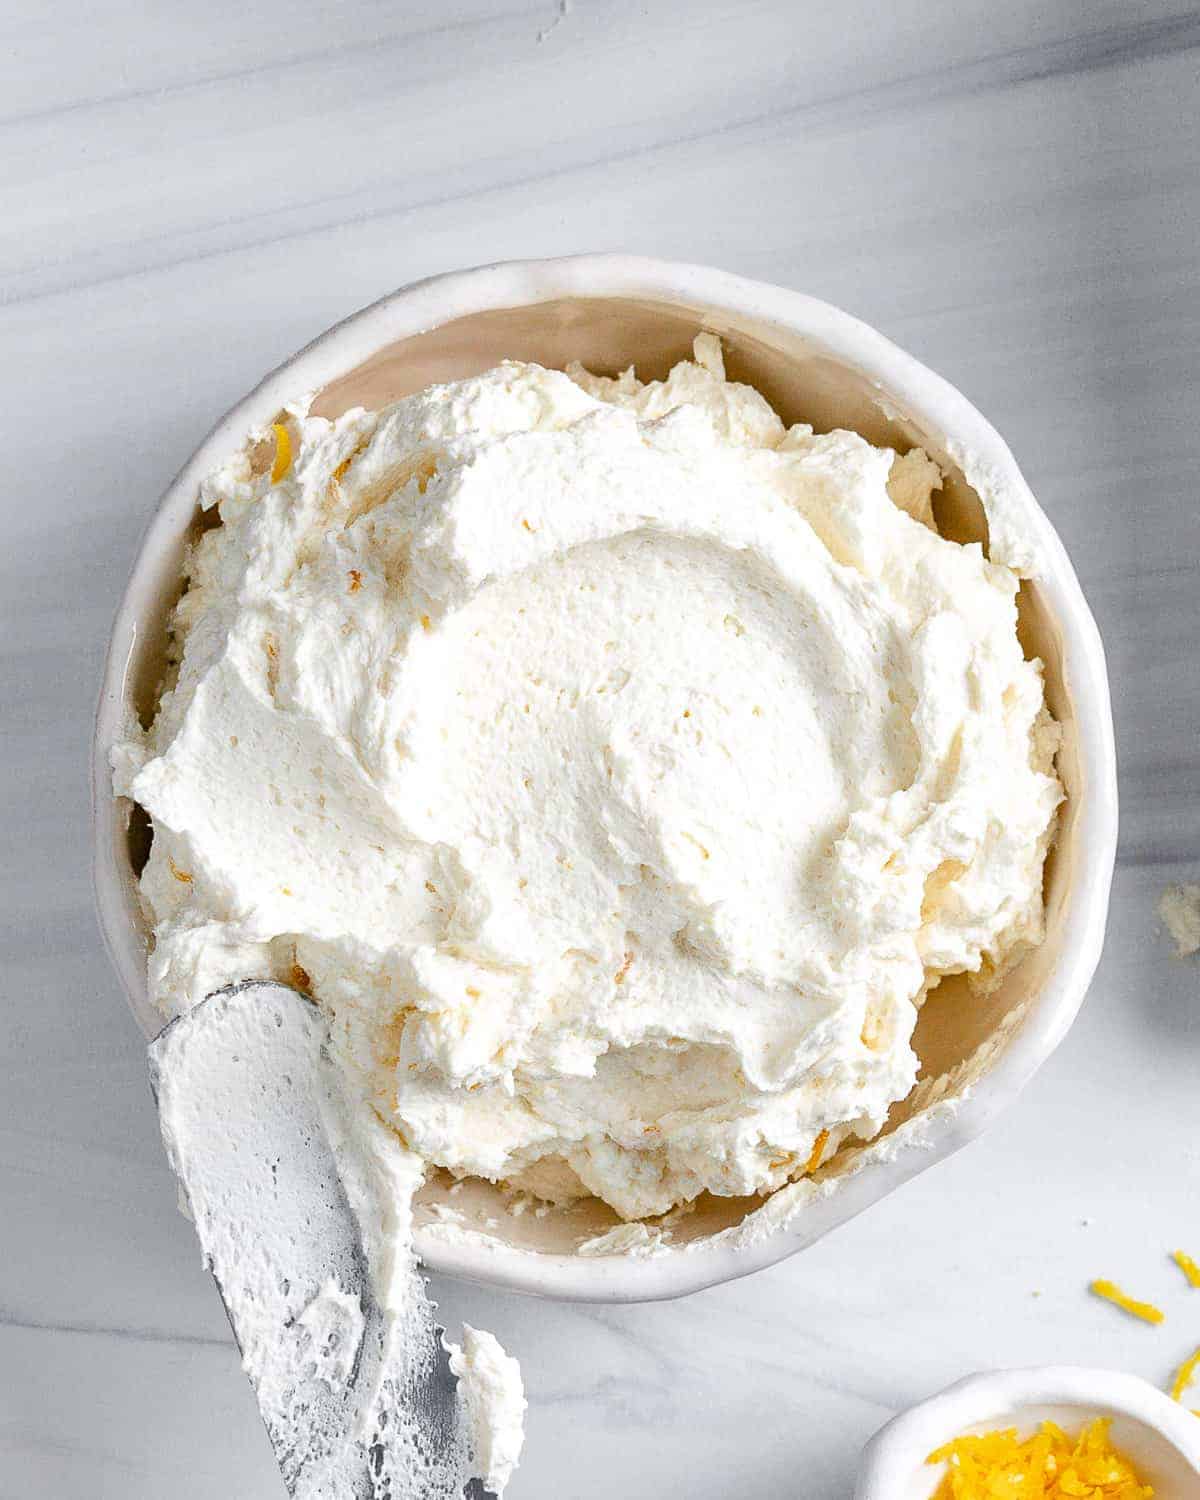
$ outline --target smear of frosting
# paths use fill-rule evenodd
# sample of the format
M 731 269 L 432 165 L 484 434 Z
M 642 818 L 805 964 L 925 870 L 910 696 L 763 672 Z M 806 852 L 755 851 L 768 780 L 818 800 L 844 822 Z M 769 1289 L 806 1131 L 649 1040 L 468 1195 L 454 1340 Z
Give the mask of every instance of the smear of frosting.
M 364 1321 L 360 1295 L 345 1292 L 334 1278 L 328 1278 L 299 1315 L 297 1322 L 309 1336 L 313 1373 L 336 1392 L 346 1386 L 352 1374 L 364 1332 Z
M 1165 887 L 1160 896 L 1158 904 L 1158 912 L 1173 940 L 1179 957 L 1186 957 L 1200 951 L 1200 884 L 1176 884 Z

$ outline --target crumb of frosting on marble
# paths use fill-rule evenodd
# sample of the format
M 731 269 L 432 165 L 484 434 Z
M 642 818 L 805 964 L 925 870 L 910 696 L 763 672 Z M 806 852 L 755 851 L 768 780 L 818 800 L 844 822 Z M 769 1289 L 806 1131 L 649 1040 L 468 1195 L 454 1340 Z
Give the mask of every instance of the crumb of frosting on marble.
M 946 975 L 992 976 L 1043 936 L 1042 868 L 1062 794 L 1039 662 L 1024 659 L 1016 634 L 1017 572 L 935 532 L 931 499 L 942 475 L 919 449 L 899 457 L 850 432 L 787 428 L 758 391 L 726 380 L 719 340 L 706 333 L 661 382 L 515 363 L 330 422 L 289 407 L 287 468 L 263 473 L 245 449 L 202 482 L 201 502 L 221 518 L 194 546 L 172 631 L 179 662 L 150 731 L 116 748 L 113 783 L 151 813 L 155 840 L 141 890 L 155 921 L 150 987 L 169 1015 L 231 980 L 302 973 L 330 1021 L 332 1050 L 387 1124 L 422 1160 L 560 1205 L 594 1194 L 634 1224 L 629 1249 L 647 1248 L 639 1221 L 714 1195 L 771 1194 L 852 1143 L 872 1140 L 917 1078 L 911 1033 L 925 995 Z
M 1200 950 L 1200 884 L 1174 884 L 1166 887 L 1161 894 L 1158 903 L 1158 913 L 1175 943 L 1177 957 L 1187 957 Z
M 459 1394 L 466 1411 L 469 1440 L 476 1469 L 487 1489 L 500 1496 L 519 1463 L 524 1436 L 523 1423 L 527 1405 L 518 1362 L 506 1353 L 492 1334 L 463 1324 L 463 1344 L 446 1343 L 451 1371 L 459 1381 Z

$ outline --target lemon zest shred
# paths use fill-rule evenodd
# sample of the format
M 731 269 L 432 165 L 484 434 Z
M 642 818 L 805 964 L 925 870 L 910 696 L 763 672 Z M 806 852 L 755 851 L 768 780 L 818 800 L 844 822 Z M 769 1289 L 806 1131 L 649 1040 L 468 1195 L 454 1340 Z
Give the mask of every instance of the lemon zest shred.
M 1074 1500 L 1074 1496 L 1095 1500 L 1153 1500 L 1153 1488 L 1142 1483 L 1129 1461 L 1111 1445 L 1108 1435 L 1109 1419 L 1096 1418 L 1073 1439 L 1054 1423 L 1044 1421 L 1035 1436 L 1021 1440 L 1015 1428 L 959 1437 L 932 1452 L 925 1461 L 930 1464 L 947 1463 L 947 1470 L 933 1500 L 990 1500 L 999 1496 L 1012 1496 L 1014 1500 Z
M 805 1174 L 811 1173 L 820 1165 L 825 1148 L 828 1143 L 830 1133 L 828 1129 L 823 1129 L 816 1138 L 811 1152 L 804 1169 Z
M 1095 1295 L 1111 1303 L 1132 1316 L 1150 1324 L 1157 1325 L 1163 1323 L 1165 1315 L 1160 1309 L 1151 1303 L 1139 1301 L 1128 1296 L 1112 1280 L 1098 1279 L 1091 1282 L 1089 1290 Z
M 276 449 L 270 475 L 272 484 L 278 483 L 288 471 L 291 466 L 292 458 L 291 438 L 287 427 L 281 423 L 274 423 L 273 430 L 276 441 Z
M 1200 1266 L 1192 1257 L 1182 1250 L 1177 1249 L 1172 1253 L 1172 1258 L 1192 1287 L 1200 1288 Z
M 1188 1359 L 1183 1362 L 1176 1373 L 1170 1393 L 1172 1399 L 1181 1403 L 1184 1393 L 1195 1378 L 1200 1366 L 1200 1347 Z

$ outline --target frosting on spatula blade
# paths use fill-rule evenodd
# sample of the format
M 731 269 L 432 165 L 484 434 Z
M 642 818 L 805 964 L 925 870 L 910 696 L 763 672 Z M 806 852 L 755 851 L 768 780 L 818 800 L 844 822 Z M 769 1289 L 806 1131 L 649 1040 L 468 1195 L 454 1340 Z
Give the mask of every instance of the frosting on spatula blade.
M 473 1477 L 466 1424 L 415 1256 L 390 1268 L 385 1307 L 375 1296 L 360 1230 L 342 1175 L 356 1164 L 339 1161 L 327 1133 L 327 1121 L 343 1154 L 354 1145 L 337 1123 L 347 1115 L 337 1076 L 325 1053 L 326 1027 L 318 1009 L 294 990 L 258 981 L 218 992 L 167 1026 L 148 1050 L 166 1153 L 184 1189 L 206 1262 L 218 1285 L 288 1492 L 297 1500 L 425 1500 L 487 1493 Z

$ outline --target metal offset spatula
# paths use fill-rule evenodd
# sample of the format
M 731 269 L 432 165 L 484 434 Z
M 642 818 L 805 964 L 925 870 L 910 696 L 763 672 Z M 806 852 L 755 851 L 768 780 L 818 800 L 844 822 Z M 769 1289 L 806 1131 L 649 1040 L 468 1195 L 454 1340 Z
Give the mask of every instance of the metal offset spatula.
M 413 1266 L 409 1313 L 400 1322 L 385 1315 L 372 1290 L 364 1244 L 322 1121 L 322 1100 L 329 1098 L 331 1064 L 325 1054 L 326 1028 L 317 1008 L 293 989 L 255 981 L 218 992 L 167 1026 L 149 1047 L 150 1071 L 168 1157 L 183 1187 L 205 1258 L 225 1305 L 289 1495 L 298 1500 L 402 1500 L 417 1496 L 488 1496 L 470 1470 L 456 1387 L 421 1275 Z

